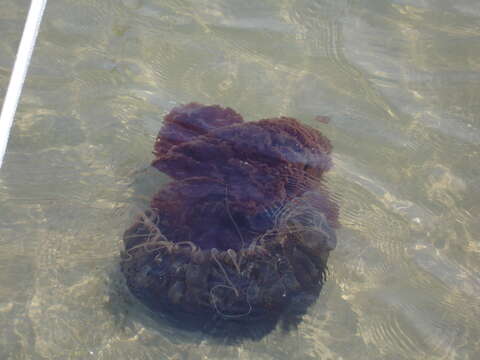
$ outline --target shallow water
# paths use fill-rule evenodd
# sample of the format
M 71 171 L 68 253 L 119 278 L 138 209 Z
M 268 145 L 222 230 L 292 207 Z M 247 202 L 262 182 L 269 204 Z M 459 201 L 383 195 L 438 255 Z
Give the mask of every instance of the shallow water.
M 0 359 L 476 359 L 480 350 L 480 283 L 479 272 L 480 154 L 480 3 L 476 0 L 370 0 L 194 1 L 172 0 L 61 0 L 49 2 L 0 178 Z M 145 206 L 152 192 L 168 179 L 146 168 L 151 160 L 152 143 L 163 117 L 174 105 L 194 101 L 231 106 L 250 120 L 281 115 L 294 116 L 329 136 L 334 146 L 335 167 L 328 176 L 328 183 L 340 203 L 342 228 L 338 232 L 338 246 L 329 259 L 330 276 L 318 300 L 295 332 L 275 331 L 261 340 L 228 346 L 199 333 L 179 330 L 160 319 L 155 320 L 125 289 L 118 267 L 122 231 L 131 223 L 134 208 Z M 3 97 L 29 2 L 25 0 L 1 0 L 0 5 L 0 93 Z M 329 125 L 313 121 L 318 114 L 331 117 Z

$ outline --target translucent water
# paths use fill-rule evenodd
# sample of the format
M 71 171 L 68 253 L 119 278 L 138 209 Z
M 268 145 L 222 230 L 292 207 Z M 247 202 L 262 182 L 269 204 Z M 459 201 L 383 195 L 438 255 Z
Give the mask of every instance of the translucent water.
M 48 3 L 0 180 L 0 359 L 476 359 L 480 350 L 479 206 L 480 148 L 480 3 L 476 0 L 370 0 L 194 1 L 172 0 L 59 0 Z M 259 341 L 227 346 L 198 332 L 182 331 L 160 318 L 156 318 L 127 293 L 118 266 L 122 232 L 130 225 L 135 207 L 144 207 L 152 193 L 168 179 L 150 168 L 152 145 L 163 116 L 175 105 L 192 101 L 229 105 L 251 120 L 282 115 L 292 116 L 323 131 L 333 142 L 335 167 L 328 176 L 328 184 L 340 204 L 342 228 L 337 232 L 337 247 L 329 259 L 330 275 L 319 299 L 296 330 L 286 333 L 278 329 Z M 0 2 L 0 94 L 3 98 L 30 1 L 4 0 Z M 332 118 L 328 125 L 315 120 L 319 114 Z

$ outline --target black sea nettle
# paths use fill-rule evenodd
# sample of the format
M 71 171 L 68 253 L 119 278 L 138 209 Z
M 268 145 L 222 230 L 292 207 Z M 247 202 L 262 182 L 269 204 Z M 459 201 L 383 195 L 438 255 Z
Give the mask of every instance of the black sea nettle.
M 174 109 L 168 114 L 155 142 L 152 166 L 171 177 L 172 181 L 157 192 L 151 201 L 151 209 L 140 216 L 124 235 L 125 252 L 122 257 L 122 270 L 132 293 L 152 308 L 174 316 L 199 318 L 200 324 L 267 319 L 274 323 L 290 312 L 303 313 L 318 295 L 325 278 L 328 254 L 336 246 L 337 206 L 330 198 L 321 177 L 331 166 L 331 146 L 329 140 L 318 131 L 291 118 L 283 117 L 246 123 L 233 109 L 192 103 Z

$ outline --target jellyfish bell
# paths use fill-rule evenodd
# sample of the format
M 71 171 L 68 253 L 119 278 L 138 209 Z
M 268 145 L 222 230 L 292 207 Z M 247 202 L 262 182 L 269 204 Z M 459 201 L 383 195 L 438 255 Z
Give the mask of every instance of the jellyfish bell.
M 322 176 L 331 166 L 331 145 L 327 138 L 315 129 L 306 126 L 291 118 L 266 119 L 247 123 L 233 109 L 191 103 L 174 109 L 167 115 L 155 143 L 153 166 L 171 177 L 172 181 L 157 192 L 151 200 L 151 209 L 140 215 L 124 235 L 125 250 L 122 257 L 121 268 L 131 292 L 152 308 L 176 317 L 189 316 L 203 319 L 204 323 L 216 318 L 221 323 L 267 318 L 276 323 L 294 303 L 303 314 L 317 296 L 325 279 L 328 255 L 335 247 L 338 209 L 322 182 Z

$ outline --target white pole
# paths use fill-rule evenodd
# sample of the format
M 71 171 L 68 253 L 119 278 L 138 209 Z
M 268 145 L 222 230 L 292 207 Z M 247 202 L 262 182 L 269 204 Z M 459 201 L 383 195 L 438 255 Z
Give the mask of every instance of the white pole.
M 5 97 L 0 117 L 0 168 L 1 168 L 6 150 L 9 136 L 20 97 L 32 54 L 47 0 L 32 0 L 30 6 L 21 41 L 18 50 L 10 80 Z

